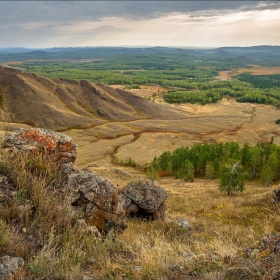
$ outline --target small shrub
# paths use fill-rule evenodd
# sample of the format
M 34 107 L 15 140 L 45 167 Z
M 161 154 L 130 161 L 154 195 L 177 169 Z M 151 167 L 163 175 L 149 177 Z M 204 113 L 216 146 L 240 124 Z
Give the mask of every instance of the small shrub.
M 152 165 L 150 165 L 147 169 L 147 176 L 150 180 L 155 181 L 159 178 L 159 173 L 157 169 Z
M 7 226 L 6 222 L 1 219 L 0 220 L 0 248 L 5 247 L 7 244 L 10 238 L 9 239 L 10 234 L 8 224 Z

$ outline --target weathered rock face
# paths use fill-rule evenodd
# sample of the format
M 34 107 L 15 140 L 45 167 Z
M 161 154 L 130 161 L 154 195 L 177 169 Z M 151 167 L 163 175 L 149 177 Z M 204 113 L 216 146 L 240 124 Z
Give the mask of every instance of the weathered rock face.
M 280 233 L 276 233 L 268 235 L 264 238 L 255 246 L 249 249 L 247 249 L 247 255 L 255 261 L 260 261 L 262 269 L 264 270 L 265 274 L 263 277 L 263 280 L 276 280 L 280 279 Z
M 72 143 L 72 138 L 49 130 L 38 128 L 36 129 L 20 129 L 10 135 L 6 140 L 7 147 L 13 149 L 15 148 L 22 151 L 30 153 L 29 156 L 32 156 L 34 151 L 43 151 L 59 160 L 60 166 L 62 173 L 62 182 L 60 185 L 61 188 L 65 188 L 67 191 L 68 198 L 72 199 L 72 205 L 82 207 L 84 214 L 84 219 L 88 227 L 94 226 L 104 235 L 115 235 L 123 232 L 126 227 L 126 214 L 124 208 L 125 201 L 122 196 L 119 196 L 117 187 L 113 185 L 110 181 L 87 170 L 78 170 L 74 168 L 73 163 L 76 157 L 76 145 Z M 18 211 L 23 214 L 27 211 L 31 211 L 32 205 L 20 205 Z M 0 184 L 8 184 L 8 178 L 4 177 L 0 177 Z M 1 188 L 0 190 L 0 203 L 1 201 Z
M 25 270 L 25 266 L 24 261 L 22 258 L 6 256 L 4 256 L 0 258 L 0 279 L 3 280 L 20 280 L 24 279 L 26 274 Z
M 18 149 L 26 152 L 30 152 L 38 150 L 44 151 L 50 154 L 56 154 L 61 162 L 67 163 L 68 162 L 74 162 L 76 158 L 76 145 L 72 143 L 71 137 L 57 133 L 53 131 L 40 128 L 35 128 L 33 129 L 20 129 L 14 132 L 6 138 L 6 145 L 9 147 L 14 147 Z
M 85 218 L 87 225 L 96 227 L 103 235 L 114 234 L 118 234 L 123 232 L 127 226 L 126 222 L 123 197 L 119 196 L 117 187 L 113 185 L 110 181 L 88 170 L 73 170 L 72 172 L 68 173 L 65 181 L 64 181 L 67 187 L 73 190 L 73 201 L 72 205 L 74 206 L 83 207 Z
M 130 182 L 122 189 L 121 194 L 123 195 L 125 202 L 125 207 L 128 215 L 133 216 L 139 216 L 144 218 L 159 219 L 163 219 L 165 210 L 166 210 L 165 201 L 168 195 L 166 191 L 162 187 L 155 185 L 151 180 L 143 181 L 145 180 L 140 180 L 136 182 Z

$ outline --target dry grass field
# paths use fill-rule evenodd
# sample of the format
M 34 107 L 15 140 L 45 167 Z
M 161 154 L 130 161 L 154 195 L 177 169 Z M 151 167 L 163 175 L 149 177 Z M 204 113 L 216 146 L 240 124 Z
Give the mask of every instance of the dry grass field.
M 78 151 L 77 164 L 84 167 L 90 164 L 96 164 L 102 166 L 106 163 L 111 166 L 111 158 L 113 153 L 119 160 L 126 161 L 129 157 L 136 161 L 136 165 L 143 166 L 164 151 L 172 151 L 181 146 L 191 146 L 195 143 L 236 141 L 241 144 L 248 143 L 252 145 L 261 142 L 269 142 L 273 135 L 276 144 L 280 145 L 280 131 L 274 120 L 279 119 L 279 112 L 272 106 L 251 104 L 247 103 L 238 103 L 233 99 L 223 99 L 222 102 L 215 104 L 208 104 L 203 106 L 194 104 L 168 105 L 171 109 L 175 107 L 181 109 L 185 114 L 185 118 L 176 120 L 168 119 L 163 120 L 153 119 L 147 120 L 147 119 L 124 122 L 111 122 L 83 130 L 79 129 L 73 129 L 63 132 L 72 137 L 79 146 Z

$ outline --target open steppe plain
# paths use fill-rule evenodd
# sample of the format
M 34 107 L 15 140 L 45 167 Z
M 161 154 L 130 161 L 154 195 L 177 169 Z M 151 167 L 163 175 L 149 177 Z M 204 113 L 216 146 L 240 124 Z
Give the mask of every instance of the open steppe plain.
M 247 143 L 253 145 L 259 142 L 269 142 L 273 135 L 275 144 L 280 145 L 280 132 L 278 126 L 274 123 L 280 114 L 273 106 L 244 103 L 238 103 L 233 99 L 223 99 L 221 102 L 202 106 L 197 104 L 169 105 L 172 108 L 180 108 L 185 114 L 185 118 L 176 120 L 172 119 L 147 119 L 122 122 L 110 122 L 86 129 L 73 129 L 63 132 L 72 137 L 75 143 L 79 145 L 78 151 L 77 164 L 84 167 L 91 164 L 95 164 L 101 166 L 112 166 L 112 155 L 125 162 L 128 158 L 132 158 L 138 166 L 142 167 L 164 151 L 172 151 L 181 146 L 191 146 L 195 143 L 201 143 L 206 142 L 211 143 L 218 142 L 235 141 L 241 144 Z M 163 102 L 163 100 L 158 99 L 153 102 Z

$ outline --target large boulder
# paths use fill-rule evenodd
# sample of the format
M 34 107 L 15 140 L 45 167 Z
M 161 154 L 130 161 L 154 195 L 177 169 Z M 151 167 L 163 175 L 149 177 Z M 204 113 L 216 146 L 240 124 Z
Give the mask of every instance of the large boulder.
M 0 279 L 3 280 L 20 280 L 25 278 L 26 274 L 24 261 L 22 258 L 16 257 L 4 256 L 0 258 Z
M 39 128 L 25 129 L 21 128 L 10 134 L 6 139 L 5 143 L 7 147 L 12 148 L 16 148 L 19 150 L 26 152 L 42 151 L 58 156 L 59 161 L 65 163 L 70 162 L 74 162 L 76 158 L 76 150 L 77 146 L 72 143 L 71 137 L 49 130 Z
M 165 201 L 168 195 L 166 191 L 161 187 L 156 185 L 153 181 L 147 180 L 148 181 L 142 180 L 137 181 L 128 183 L 121 191 L 121 193 L 124 198 L 126 211 L 129 216 L 136 216 L 144 218 L 153 219 L 163 219 L 166 208 Z
M 73 193 L 72 202 L 72 206 L 82 207 L 84 214 L 84 218 L 88 226 L 95 226 L 104 236 L 111 235 L 113 236 L 121 233 L 127 228 L 124 206 L 124 202 L 123 197 L 119 196 L 117 187 L 114 185 L 107 179 L 88 170 L 73 170 L 70 172 L 66 173 L 66 177 L 64 183 L 67 188 L 71 189 Z

